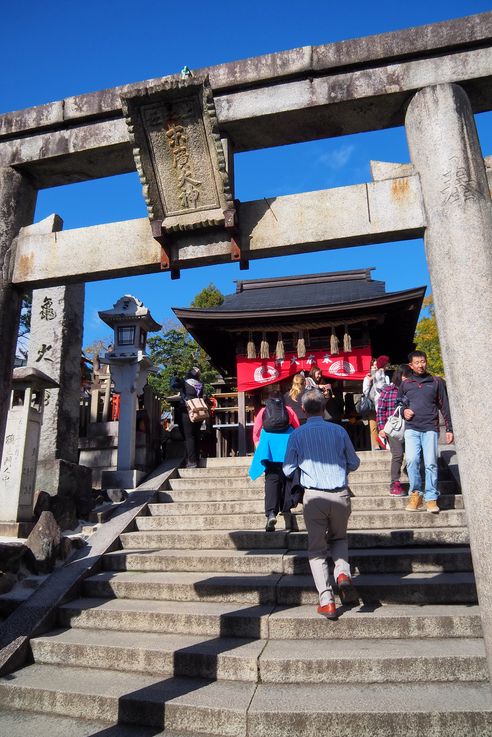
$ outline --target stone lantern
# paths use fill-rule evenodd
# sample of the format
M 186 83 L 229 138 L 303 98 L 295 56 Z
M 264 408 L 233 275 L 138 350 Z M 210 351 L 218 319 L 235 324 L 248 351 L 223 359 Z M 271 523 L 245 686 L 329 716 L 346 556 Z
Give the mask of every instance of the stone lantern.
M 145 474 L 135 468 L 135 449 L 137 398 L 143 391 L 152 364 L 145 351 L 146 345 L 147 333 L 160 330 L 161 325 L 154 321 L 148 309 L 141 301 L 130 295 L 125 295 L 118 300 L 110 311 L 99 311 L 100 318 L 114 330 L 113 348 L 105 355 L 104 362 L 110 365 L 112 378 L 116 392 L 120 394 L 120 408 L 118 438 L 117 471 L 104 471 L 102 477 L 102 485 L 134 489 Z
M 34 494 L 40 435 L 45 399 L 45 389 L 57 388 L 58 384 L 44 373 L 36 368 L 30 367 L 21 367 L 13 370 L 11 399 L 7 422 L 4 446 L 0 469 L 0 534 L 15 536 L 23 536 L 29 533 L 32 528 Z

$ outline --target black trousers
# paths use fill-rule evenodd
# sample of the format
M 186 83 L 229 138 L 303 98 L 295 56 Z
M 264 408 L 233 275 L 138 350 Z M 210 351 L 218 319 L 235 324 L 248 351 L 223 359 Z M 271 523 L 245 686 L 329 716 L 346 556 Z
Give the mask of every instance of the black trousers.
M 265 514 L 267 517 L 272 513 L 276 515 L 278 514 L 283 505 L 283 500 L 286 478 L 282 470 L 282 463 L 271 462 L 267 462 L 265 470 Z
M 185 440 L 186 456 L 186 460 L 187 464 L 198 464 L 199 454 L 201 422 L 192 423 L 189 418 L 186 408 L 182 408 L 180 414 L 178 424 Z

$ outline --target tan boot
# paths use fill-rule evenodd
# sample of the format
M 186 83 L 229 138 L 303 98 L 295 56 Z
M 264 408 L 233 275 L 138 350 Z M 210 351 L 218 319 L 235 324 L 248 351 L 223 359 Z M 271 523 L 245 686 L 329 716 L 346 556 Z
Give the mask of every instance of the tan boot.
M 436 500 L 431 500 L 426 502 L 426 511 L 434 514 L 439 514 L 440 510 L 437 504 Z
M 409 502 L 406 507 L 406 511 L 413 511 L 411 512 L 417 511 L 421 509 L 423 504 L 423 499 L 419 492 L 415 491 L 410 494 L 410 498 Z

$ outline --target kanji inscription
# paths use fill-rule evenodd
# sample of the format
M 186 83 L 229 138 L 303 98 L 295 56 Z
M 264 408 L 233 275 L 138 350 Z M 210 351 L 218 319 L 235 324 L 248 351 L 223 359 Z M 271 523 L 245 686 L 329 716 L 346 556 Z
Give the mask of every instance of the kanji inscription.
M 121 98 L 137 167 L 143 187 L 150 219 L 161 221 L 163 232 L 170 233 L 196 229 L 223 227 L 225 223 L 224 211 L 233 210 L 233 203 L 211 89 L 206 78 L 191 78 L 184 80 L 167 80 L 158 86 L 135 91 Z

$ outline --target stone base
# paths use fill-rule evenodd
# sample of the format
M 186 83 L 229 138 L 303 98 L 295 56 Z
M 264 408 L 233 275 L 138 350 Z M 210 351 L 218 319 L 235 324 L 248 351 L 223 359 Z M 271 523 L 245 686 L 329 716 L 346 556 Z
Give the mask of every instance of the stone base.
M 36 521 L 25 522 L 8 522 L 4 521 L 0 523 L 0 537 L 27 538 L 34 527 Z
M 38 461 L 36 480 L 36 491 L 46 491 L 53 498 L 50 508 L 62 530 L 73 529 L 77 526 L 78 519 L 82 517 L 86 518 L 92 507 L 89 503 L 89 511 L 86 510 L 87 502 L 92 497 L 92 473 L 90 468 L 60 459 Z
M 38 461 L 36 479 L 36 490 L 44 490 L 52 496 L 73 497 L 90 493 L 92 486 L 91 469 L 62 459 Z
M 102 488 L 115 488 L 132 489 L 136 488 L 139 484 L 149 473 L 134 469 L 129 470 L 123 470 L 103 471 L 101 481 Z

